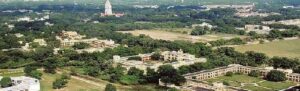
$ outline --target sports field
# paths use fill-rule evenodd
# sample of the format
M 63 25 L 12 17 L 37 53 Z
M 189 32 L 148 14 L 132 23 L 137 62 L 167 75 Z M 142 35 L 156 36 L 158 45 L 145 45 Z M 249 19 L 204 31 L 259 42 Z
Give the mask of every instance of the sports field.
M 154 29 L 152 30 L 144 30 L 126 31 L 120 31 L 118 32 L 125 33 L 130 33 L 136 36 L 143 34 L 149 36 L 154 39 L 170 40 L 171 41 L 178 40 L 182 40 L 194 42 L 203 42 L 214 41 L 220 39 L 231 39 L 236 37 L 245 38 L 245 36 L 242 36 L 230 34 L 210 34 L 199 36 L 193 36 L 186 33 L 183 33 L 183 31 L 189 32 L 192 30 L 186 29 L 181 29 L 183 30 L 175 29 L 171 30 L 159 29 Z
M 269 56 L 282 56 L 287 57 L 300 58 L 300 39 L 295 39 L 297 40 L 284 40 L 272 42 L 262 44 L 248 45 L 244 45 L 235 47 L 236 50 L 242 52 L 249 51 L 253 51 L 265 53 Z

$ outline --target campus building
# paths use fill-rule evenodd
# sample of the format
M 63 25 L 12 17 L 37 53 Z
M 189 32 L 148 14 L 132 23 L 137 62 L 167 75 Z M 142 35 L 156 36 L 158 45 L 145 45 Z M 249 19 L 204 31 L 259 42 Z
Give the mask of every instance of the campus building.
M 33 78 L 24 76 L 19 76 L 21 77 L 11 77 L 13 85 L 14 86 L 3 88 L 1 88 L 0 91 L 40 91 L 40 83 L 38 79 Z M 0 77 L 1 80 L 4 77 Z
M 191 61 L 196 59 L 195 55 L 193 55 L 186 53 L 182 53 L 184 52 L 180 49 L 179 51 L 165 51 L 161 53 L 162 57 L 164 61 L 174 61 L 172 60 L 181 61 Z
M 237 73 L 237 72 L 245 74 L 249 74 L 251 71 L 256 70 L 260 72 L 262 76 L 266 76 L 268 72 L 270 72 L 272 70 L 277 70 L 285 73 L 288 80 L 296 82 L 300 82 L 300 74 L 294 73 L 293 72 L 291 69 L 275 69 L 272 67 L 267 67 L 263 68 L 257 67 L 244 66 L 236 64 L 232 64 L 224 67 L 221 67 L 209 70 L 205 70 L 193 73 L 185 74 L 184 77 L 189 80 L 193 80 L 200 81 L 204 80 L 221 76 L 223 76 L 228 72 L 230 72 Z
M 71 31 L 62 31 L 62 32 L 59 36 L 55 37 L 59 40 L 60 40 L 62 48 L 63 47 L 70 47 L 76 44 L 77 43 L 85 43 L 89 44 L 92 48 L 108 48 L 106 47 L 112 48 L 117 46 L 113 40 L 99 40 L 98 38 L 82 39 L 86 36 L 78 34 L 77 32 Z

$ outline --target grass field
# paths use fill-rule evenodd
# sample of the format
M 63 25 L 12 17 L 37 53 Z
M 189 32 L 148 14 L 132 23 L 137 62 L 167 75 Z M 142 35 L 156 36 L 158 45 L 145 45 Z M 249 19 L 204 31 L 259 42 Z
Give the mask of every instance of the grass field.
M 120 31 L 118 32 L 125 33 L 130 33 L 136 36 L 140 35 L 142 34 L 147 35 L 154 39 L 170 40 L 171 41 L 178 40 L 182 40 L 194 42 L 203 42 L 214 41 L 220 39 L 231 39 L 236 37 L 245 38 L 245 36 L 234 35 L 230 34 L 209 34 L 201 36 L 192 36 L 188 34 L 187 33 L 191 31 L 192 30 L 186 29 L 156 29 L 152 30 L 144 30 L 126 31 Z M 184 34 L 184 31 L 188 32 Z
M 295 39 L 297 40 L 286 40 L 271 42 L 262 44 L 248 45 L 239 46 L 235 47 L 236 50 L 242 52 L 249 51 L 253 51 L 265 53 L 269 56 L 276 56 L 293 57 L 300 58 L 300 39 Z
M 104 91 L 105 87 L 109 82 L 104 80 L 100 82 L 99 81 L 95 82 L 100 85 L 96 85 L 94 84 L 88 83 L 84 81 L 72 78 L 71 78 L 66 86 L 67 87 L 65 87 L 61 89 L 52 89 L 52 84 L 55 79 L 60 77 L 60 74 L 51 74 L 42 72 L 43 74 L 41 81 L 40 79 L 41 87 L 41 91 Z M 118 91 L 143 91 L 166 91 L 166 88 L 158 87 L 159 86 L 149 84 L 145 85 L 137 85 L 127 86 L 119 84 L 114 84 L 117 88 Z M 14 73 L 0 74 L 0 76 L 15 77 L 19 76 L 23 76 L 26 75 L 22 72 L 17 72 L 19 73 Z
M 205 80 L 209 83 L 218 82 L 226 82 L 230 85 L 229 86 L 237 87 L 254 91 L 275 91 L 284 89 L 289 87 L 292 86 L 296 85 L 296 83 L 288 81 L 282 82 L 272 82 L 264 80 L 260 78 L 252 77 L 245 75 L 235 75 L 231 76 L 223 76 L 211 79 Z
M 61 89 L 55 90 L 58 91 L 102 91 L 105 89 L 102 87 L 96 86 L 92 84 L 87 83 L 76 79 L 70 79 L 69 82 L 66 87 L 65 87 Z M 41 83 L 41 91 L 52 91 L 55 89 L 52 89 L 52 82 L 57 78 L 61 76 L 58 74 L 53 74 L 43 73 L 42 80 L 40 81 Z M 103 83 L 104 86 L 107 85 Z

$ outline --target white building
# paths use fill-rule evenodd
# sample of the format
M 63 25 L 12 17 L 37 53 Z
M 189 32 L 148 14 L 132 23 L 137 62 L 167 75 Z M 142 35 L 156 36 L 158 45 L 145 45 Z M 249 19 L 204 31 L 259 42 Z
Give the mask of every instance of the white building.
M 29 17 L 25 16 L 27 17 L 18 18 L 17 20 L 18 22 L 23 21 L 31 22 L 35 20 L 33 20 Z
M 111 16 L 120 17 L 124 16 L 124 13 L 113 13 L 112 8 L 112 6 L 109 0 L 106 0 L 105 5 L 105 9 L 104 13 L 101 13 L 101 16 Z
M 105 7 L 105 13 L 103 14 L 108 15 L 113 15 L 112 10 L 112 6 L 109 0 L 106 0 Z
M 192 27 L 194 28 L 198 26 L 202 27 L 206 27 L 210 29 L 212 29 L 214 26 L 208 23 L 204 22 L 200 24 L 193 24 Z
M 171 61 L 175 60 L 180 61 L 189 61 L 197 59 L 195 57 L 195 55 L 187 54 L 189 53 L 182 53 L 184 52 L 180 49 L 179 51 L 165 51 L 160 54 L 163 56 L 163 60 L 166 61 Z
M 13 85 L 13 86 L 0 89 L 0 91 L 40 91 L 40 83 L 38 79 L 33 78 L 24 76 L 19 76 L 21 77 L 11 77 Z M 0 77 L 1 80 L 3 78 L 1 77 Z

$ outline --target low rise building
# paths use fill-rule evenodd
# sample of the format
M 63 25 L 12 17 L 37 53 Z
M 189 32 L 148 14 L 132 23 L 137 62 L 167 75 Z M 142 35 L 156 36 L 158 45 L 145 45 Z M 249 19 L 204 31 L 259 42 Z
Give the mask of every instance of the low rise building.
M 120 64 L 127 69 L 132 68 L 130 67 L 135 67 L 142 70 L 146 71 L 146 68 L 150 67 L 149 68 L 157 70 L 159 66 L 164 65 L 172 65 L 173 67 L 177 69 L 178 68 L 181 66 L 186 65 L 191 65 L 197 63 L 206 62 L 206 58 L 197 58 L 197 60 L 188 60 L 182 61 L 170 62 L 154 61 L 149 61 L 147 60 L 151 59 L 151 54 L 138 54 L 140 55 L 125 57 L 121 57 L 117 55 L 114 55 L 113 58 L 113 62 L 119 64 Z M 128 60 L 129 57 L 137 57 L 135 56 L 141 57 L 141 60 Z
M 232 64 L 224 67 L 221 67 L 209 70 L 205 70 L 193 73 L 189 73 L 184 75 L 185 78 L 189 80 L 203 81 L 204 80 L 221 76 L 223 76 L 228 72 L 235 72 L 233 73 L 239 72 L 245 74 L 249 74 L 251 71 L 256 70 L 260 72 L 262 76 L 266 76 L 268 72 L 270 72 L 272 70 L 277 70 L 285 73 L 287 78 L 291 81 L 300 82 L 300 74 L 294 73 L 293 72 L 291 69 L 275 69 L 272 67 L 267 67 L 263 68 L 257 67 L 244 66 L 236 64 Z
M 164 61 L 174 61 L 172 60 L 181 61 L 191 61 L 196 59 L 195 55 L 193 55 L 186 53 L 182 53 L 184 52 L 180 49 L 179 51 L 167 51 L 161 52 L 162 57 Z
M 199 26 L 200 27 L 207 27 L 208 29 L 212 29 L 214 26 L 208 23 L 204 22 L 200 24 L 193 24 L 192 27 L 194 28 Z
M 85 43 L 89 44 L 92 48 L 112 48 L 118 46 L 113 40 L 100 40 L 97 38 L 82 39 L 86 36 L 85 35 L 81 35 L 76 32 L 72 31 L 61 31 L 63 32 L 59 34 L 59 36 L 55 37 L 59 40 L 60 40 L 62 48 L 63 47 L 70 47 L 76 44 L 77 43 Z
M 13 85 L 14 86 L 3 88 L 0 89 L 2 91 L 40 91 L 40 83 L 38 79 L 33 78 L 24 76 L 19 76 L 21 77 L 11 77 Z M 3 78 L 1 77 L 0 77 L 1 80 Z

